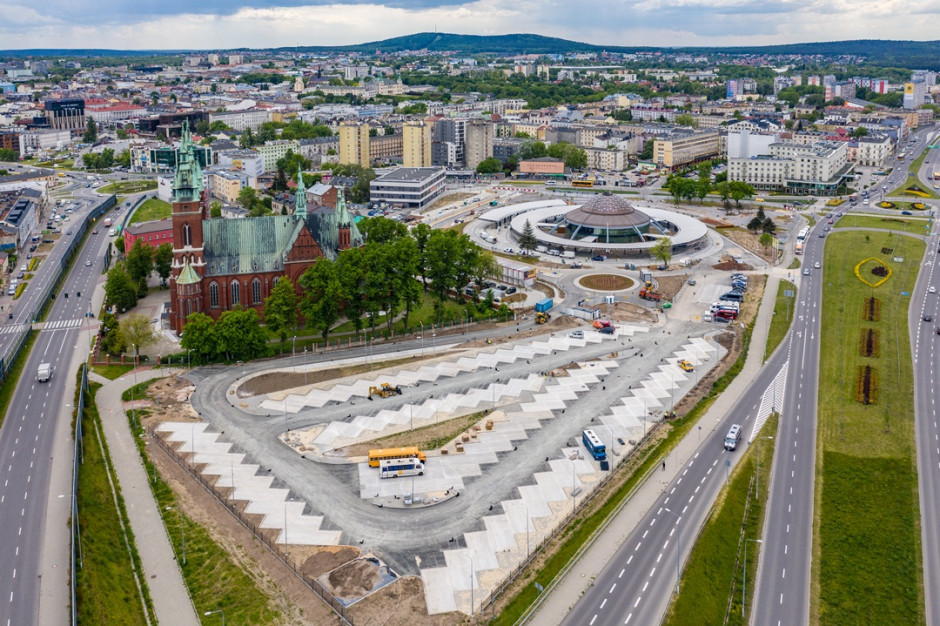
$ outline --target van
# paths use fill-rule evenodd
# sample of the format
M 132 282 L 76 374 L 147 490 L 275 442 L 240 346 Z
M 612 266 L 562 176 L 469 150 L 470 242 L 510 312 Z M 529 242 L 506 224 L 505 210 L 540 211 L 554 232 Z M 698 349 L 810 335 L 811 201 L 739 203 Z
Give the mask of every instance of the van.
M 116 235 L 116 230 L 115 228 L 111 228 L 109 231 L 108 235 L 112 237 Z
M 724 448 L 729 451 L 735 450 L 741 440 L 742 434 L 742 427 L 738 424 L 731 425 L 731 427 L 724 441 Z
M 583 331 L 579 330 L 576 330 L 569 333 L 569 337 L 575 339 L 583 339 L 584 335 Z
M 738 302 L 743 302 L 743 294 L 736 292 L 732 291 L 724 294 L 720 296 L 720 300 L 728 300 Z

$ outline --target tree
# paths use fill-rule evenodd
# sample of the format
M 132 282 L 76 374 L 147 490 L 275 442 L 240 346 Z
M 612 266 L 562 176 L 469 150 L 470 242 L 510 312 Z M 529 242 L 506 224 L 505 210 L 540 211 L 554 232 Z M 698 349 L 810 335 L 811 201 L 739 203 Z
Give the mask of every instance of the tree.
M 476 168 L 476 172 L 479 174 L 494 174 L 502 171 L 502 165 L 498 158 L 491 157 L 481 161 Z
M 411 229 L 411 234 L 415 241 L 417 250 L 417 262 L 416 271 L 422 278 L 423 290 L 427 292 L 429 258 L 428 253 L 428 244 L 432 231 L 428 224 L 422 222 Z
M 86 128 L 83 134 L 82 138 L 82 142 L 92 144 L 97 141 L 98 135 L 98 131 L 97 126 L 93 118 L 89 117 L 87 121 Z
M 157 343 L 158 337 L 148 317 L 144 315 L 137 314 L 133 314 L 128 316 L 120 322 L 120 331 L 130 347 L 134 350 L 135 357 L 139 357 L 141 349 Z
M 267 339 L 265 331 L 261 328 L 258 314 L 255 309 L 244 309 L 237 306 L 233 309 L 224 312 L 214 326 L 214 333 L 219 351 L 231 360 L 248 360 L 263 357 L 268 354 Z
M 0 149 L 0 161 L 9 162 L 13 162 L 17 161 L 17 157 L 16 152 L 8 148 Z
M 638 155 L 638 160 L 650 161 L 653 157 L 654 141 L 653 139 L 649 139 L 645 141 L 643 149 Z
M 221 214 L 222 204 L 217 201 L 213 201 L 210 205 L 210 218 L 220 218 Z
M 131 279 L 138 285 L 143 285 L 144 293 L 146 288 L 146 281 L 153 270 L 154 249 L 147 245 L 140 238 L 134 242 L 131 248 L 126 254 L 126 270 Z
M 747 229 L 751 231 L 757 231 L 762 229 L 765 221 L 766 220 L 766 216 L 762 208 L 759 208 L 755 217 L 751 219 L 747 225 Z
M 378 129 L 374 127 L 371 127 L 368 132 L 369 132 L 369 137 L 377 137 L 378 135 Z
M 738 210 L 740 210 L 740 201 L 747 197 L 752 197 L 754 191 L 752 186 L 740 181 L 731 181 L 729 184 L 729 190 L 731 198 L 735 201 Z
M 279 335 L 282 343 L 286 341 L 289 330 L 296 328 L 298 319 L 297 312 L 297 296 L 292 281 L 287 277 L 282 277 L 274 286 L 269 297 L 265 300 L 264 319 L 269 331 Z
M 157 273 L 161 280 L 161 285 L 166 285 L 172 271 L 173 251 L 173 244 L 169 243 L 162 243 L 153 252 L 152 262 L 153 266 L 153 270 Z
M 214 330 L 214 320 L 204 313 L 196 312 L 188 316 L 182 330 L 180 343 L 181 347 L 187 351 L 191 350 L 204 362 L 214 360 L 219 353 L 218 346 Z
M 760 235 L 759 240 L 759 244 L 765 249 L 770 246 L 773 241 L 773 235 L 767 232 L 765 232 Z
M 104 352 L 113 356 L 121 356 L 126 350 L 127 343 L 123 335 L 120 330 L 120 326 L 116 317 L 111 313 L 106 310 L 100 317 L 101 331 L 101 348 Z
M 855 138 L 860 138 L 868 135 L 868 129 L 863 126 L 858 126 L 852 131 L 851 136 Z
M 764 234 L 767 234 L 773 236 L 776 231 L 776 227 L 773 221 L 770 217 L 766 217 L 761 227 Z
M 328 336 L 329 330 L 339 318 L 341 313 L 341 290 L 336 263 L 329 259 L 321 258 L 313 265 L 307 268 L 299 280 L 303 295 L 300 305 L 307 327 L 318 329 L 325 340 Z
M 548 155 L 548 151 L 544 143 L 539 141 L 525 141 L 520 147 L 518 152 L 520 160 L 526 160 L 543 157 Z
M 239 138 L 239 144 L 241 148 L 246 149 L 251 148 L 255 145 L 257 145 L 253 134 L 251 128 L 246 128 Z
M 117 159 L 118 165 L 123 168 L 130 168 L 131 164 L 131 155 L 129 150 L 123 150 L 119 155 Z
M 114 246 L 122 256 L 125 252 L 125 242 L 123 237 L 117 237 L 114 242 Z
M 672 243 L 670 237 L 661 237 L 656 243 L 651 250 L 652 255 L 656 258 L 660 260 L 663 266 L 668 266 L 672 256 Z
M 115 307 L 120 312 L 126 311 L 136 305 L 137 301 L 137 286 L 126 271 L 123 264 L 119 264 L 108 271 L 105 286 L 106 301 Z
M 698 127 L 698 120 L 694 118 L 691 114 L 687 113 L 683 113 L 675 116 L 674 121 L 676 125 L 691 127 Z
M 528 218 L 525 222 L 523 230 L 519 238 L 519 245 L 523 250 L 532 251 L 537 247 L 538 241 L 534 234 L 534 230 Z

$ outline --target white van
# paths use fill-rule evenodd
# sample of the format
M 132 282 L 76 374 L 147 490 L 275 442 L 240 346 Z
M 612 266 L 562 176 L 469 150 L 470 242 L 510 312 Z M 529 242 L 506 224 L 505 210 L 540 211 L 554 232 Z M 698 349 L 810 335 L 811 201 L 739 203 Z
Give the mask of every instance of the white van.
M 116 235 L 116 230 L 115 228 L 111 228 L 109 231 L 108 235 L 112 237 Z
M 724 448 L 729 451 L 732 451 L 736 449 L 742 437 L 742 427 L 738 424 L 731 425 L 731 427 L 724 441 Z

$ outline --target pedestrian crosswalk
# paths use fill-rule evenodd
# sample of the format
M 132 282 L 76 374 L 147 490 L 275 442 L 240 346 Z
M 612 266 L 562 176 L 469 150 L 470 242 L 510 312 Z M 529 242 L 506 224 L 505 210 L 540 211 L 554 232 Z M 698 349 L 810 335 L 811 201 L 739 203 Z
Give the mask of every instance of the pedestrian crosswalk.
M 77 319 L 65 320 L 46 322 L 42 327 L 43 330 L 51 330 L 75 328 L 81 326 L 83 321 L 82 317 Z
M 66 320 L 58 320 L 35 325 L 35 328 L 42 330 L 65 330 L 80 327 L 85 319 L 83 318 Z M 0 335 L 18 333 L 24 332 L 34 325 L 29 324 L 10 324 L 0 327 Z

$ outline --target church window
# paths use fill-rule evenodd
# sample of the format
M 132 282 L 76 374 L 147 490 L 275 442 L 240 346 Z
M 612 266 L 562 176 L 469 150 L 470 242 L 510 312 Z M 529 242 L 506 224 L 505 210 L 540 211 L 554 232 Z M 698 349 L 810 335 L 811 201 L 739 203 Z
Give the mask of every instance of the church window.
M 256 305 L 261 303 L 261 280 L 255 277 L 252 281 L 252 303 Z
M 215 308 L 219 308 L 219 287 L 216 282 L 212 282 L 209 287 L 210 301 L 210 307 Z
M 183 246 L 188 247 L 192 245 L 192 240 L 191 225 L 187 223 L 183 225 L 182 230 Z
M 230 285 L 230 305 L 232 306 L 240 304 L 239 284 L 237 280 L 233 280 Z

